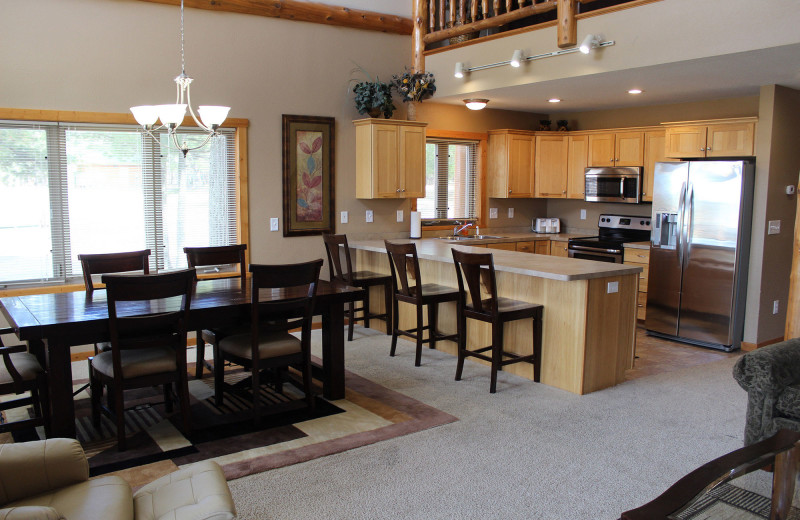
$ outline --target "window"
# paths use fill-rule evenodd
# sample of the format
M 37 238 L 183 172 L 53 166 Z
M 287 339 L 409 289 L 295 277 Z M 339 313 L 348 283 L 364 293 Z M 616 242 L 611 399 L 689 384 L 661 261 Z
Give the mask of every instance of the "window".
M 478 210 L 477 199 L 477 164 L 478 142 L 470 141 L 444 140 L 428 139 L 426 146 L 426 198 L 417 200 L 417 208 L 422 219 L 476 219 Z
M 149 261 L 154 270 L 186 267 L 183 246 L 227 245 L 239 242 L 238 229 L 235 129 L 225 129 L 205 147 L 191 152 L 184 158 L 182 153 L 171 148 L 166 134 L 160 134 L 161 143 L 156 143 L 133 126 L 85 124 L 0 122 L 0 284 L 65 281 L 81 276 L 78 253 L 114 252 L 149 248 L 153 253 Z M 204 138 L 200 132 L 187 129 L 182 132 L 189 143 Z

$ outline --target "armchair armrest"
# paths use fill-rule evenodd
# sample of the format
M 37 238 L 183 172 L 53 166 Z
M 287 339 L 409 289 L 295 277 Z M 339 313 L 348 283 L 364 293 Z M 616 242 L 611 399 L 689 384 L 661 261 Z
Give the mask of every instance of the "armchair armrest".
M 743 355 L 737 362 L 733 370 L 733 376 L 741 387 L 749 393 L 754 392 L 773 397 L 779 394 L 785 387 L 800 382 L 800 338 L 795 338 L 761 348 Z
M 71 439 L 54 438 L 46 440 L 0 445 L 0 506 L 10 502 L 88 480 L 89 474 L 89 466 L 83 450 L 77 440 Z
M 0 509 L 0 520 L 64 520 L 63 516 L 53 508 L 44 506 L 24 506 L 20 507 L 16 507 Z

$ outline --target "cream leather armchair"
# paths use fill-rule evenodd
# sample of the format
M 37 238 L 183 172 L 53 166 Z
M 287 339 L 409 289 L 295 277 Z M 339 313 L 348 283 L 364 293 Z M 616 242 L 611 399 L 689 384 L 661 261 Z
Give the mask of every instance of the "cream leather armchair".
M 186 519 L 199 520 L 230 520 L 235 518 L 235 508 L 221 468 L 215 462 L 205 461 L 167 475 L 143 487 L 133 495 L 127 481 L 114 475 L 90 480 L 88 462 L 80 445 L 76 440 L 55 438 L 41 441 L 0 445 L 0 520 L 66 520 L 97 519 L 130 520 Z

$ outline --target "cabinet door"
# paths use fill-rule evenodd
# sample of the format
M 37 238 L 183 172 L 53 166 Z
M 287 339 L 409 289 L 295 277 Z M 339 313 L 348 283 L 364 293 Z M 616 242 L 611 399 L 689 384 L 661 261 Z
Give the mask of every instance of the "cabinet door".
M 749 156 L 754 155 L 754 141 L 755 123 L 732 123 L 728 124 L 709 125 L 707 132 L 707 142 L 706 153 L 707 157 L 726 157 Z
M 706 156 L 706 137 L 707 127 L 703 126 L 687 126 L 685 127 L 668 127 L 666 130 L 666 157 L 679 159 L 688 158 L 701 158 Z
M 589 166 L 601 167 L 610 166 L 614 166 L 615 153 L 614 134 L 610 133 L 608 134 L 593 134 L 589 136 L 589 147 L 588 158 Z
M 642 200 L 652 202 L 653 198 L 654 174 L 655 162 L 674 161 L 674 159 L 666 158 L 666 132 L 662 130 L 644 132 L 644 163 L 642 183 Z
M 564 257 L 568 257 L 568 241 L 554 241 L 550 240 L 550 255 L 553 256 Z
M 488 138 L 488 158 L 487 171 L 488 175 L 487 184 L 487 196 L 491 198 L 507 198 L 509 189 L 508 182 L 508 167 L 509 163 L 508 150 L 508 134 L 490 134 Z
M 399 148 L 400 152 L 399 163 L 399 174 L 400 180 L 398 184 L 401 191 L 399 196 L 405 198 L 425 198 L 425 173 L 426 163 L 425 158 L 426 132 L 424 127 L 409 127 L 401 126 L 399 134 Z
M 516 251 L 516 245 L 513 241 L 508 243 L 491 243 L 486 245 L 487 248 L 492 249 L 505 250 L 512 251 Z
M 539 241 L 535 241 L 534 248 L 534 253 L 544 255 L 550 255 L 550 240 L 541 240 Z
M 584 200 L 585 196 L 585 170 L 588 165 L 588 136 L 570 136 L 568 139 L 568 157 L 567 198 Z
M 516 242 L 516 251 L 520 252 L 535 253 L 535 241 L 525 241 L 521 242 Z
M 374 191 L 373 198 L 396 198 L 400 196 L 398 160 L 399 162 L 398 139 L 398 127 L 394 125 L 374 125 L 372 129 L 372 170 Z
M 622 132 L 615 134 L 615 166 L 643 166 L 643 132 Z
M 533 181 L 534 152 L 535 146 L 533 136 L 518 135 L 510 134 L 508 137 L 508 197 L 513 198 L 531 198 L 533 195 Z
M 535 164 L 534 173 L 535 197 L 542 198 L 566 198 L 567 191 L 568 149 L 569 144 L 566 136 L 562 135 L 553 136 L 537 136 L 535 142 Z

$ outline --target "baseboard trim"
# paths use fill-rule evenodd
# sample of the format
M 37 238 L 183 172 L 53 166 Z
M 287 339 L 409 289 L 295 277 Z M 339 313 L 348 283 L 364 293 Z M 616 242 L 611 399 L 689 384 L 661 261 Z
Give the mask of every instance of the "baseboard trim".
M 773 344 L 783 341 L 783 337 L 779 337 L 773 339 L 758 343 L 741 342 L 741 350 L 746 351 L 751 351 Z

